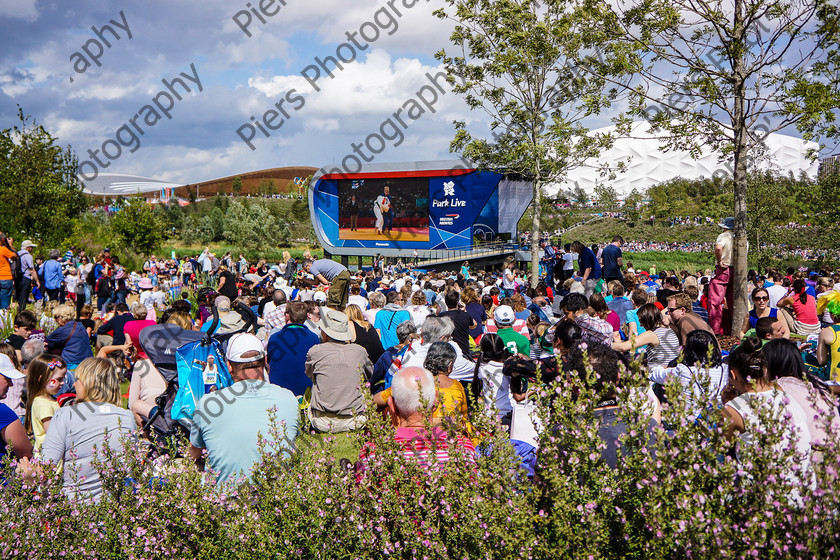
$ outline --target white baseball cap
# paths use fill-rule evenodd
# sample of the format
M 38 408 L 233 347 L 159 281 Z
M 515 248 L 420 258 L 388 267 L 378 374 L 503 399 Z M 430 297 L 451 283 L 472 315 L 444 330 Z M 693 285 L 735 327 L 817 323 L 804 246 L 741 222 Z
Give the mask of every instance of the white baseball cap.
M 25 377 L 25 375 L 16 369 L 10 358 L 5 354 L 0 353 L 0 374 L 1 374 L 9 379 L 21 379 Z
M 232 336 L 229 340 L 226 355 L 227 360 L 234 363 L 246 363 L 258 360 L 265 356 L 265 349 L 262 342 L 254 335 L 249 333 L 239 333 Z M 243 357 L 243 355 L 250 352 L 258 352 L 258 355 Z
M 313 301 L 317 303 L 326 303 L 327 301 L 327 297 L 325 293 L 321 291 L 317 291 L 313 296 Z
M 501 305 L 495 309 L 494 314 L 494 320 L 496 324 L 501 325 L 510 325 L 514 323 L 515 319 L 515 315 L 513 309 L 509 306 L 505 305 Z

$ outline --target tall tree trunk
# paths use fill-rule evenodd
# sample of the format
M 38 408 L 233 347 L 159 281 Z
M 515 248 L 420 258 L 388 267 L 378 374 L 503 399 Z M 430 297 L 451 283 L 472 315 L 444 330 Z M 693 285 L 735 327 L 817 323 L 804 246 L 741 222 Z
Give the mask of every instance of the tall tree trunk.
M 732 318 L 732 325 L 741 326 L 748 311 L 747 277 L 748 273 L 747 255 L 748 251 L 747 234 L 747 167 L 749 151 L 749 138 L 744 111 L 745 96 L 744 63 L 743 54 L 739 52 L 734 60 L 733 72 L 736 82 L 733 89 L 734 97 L 733 116 L 734 140 L 734 165 L 733 174 L 734 196 L 734 238 L 732 264 L 733 302 L 729 302 Z M 744 27 L 743 22 L 743 0 L 736 0 L 734 8 L 734 36 L 743 42 Z
M 532 288 L 536 287 L 540 279 L 539 273 L 540 251 L 539 243 L 541 232 L 541 181 L 538 175 L 533 182 L 533 187 L 534 191 L 531 236 L 531 275 L 530 284 Z

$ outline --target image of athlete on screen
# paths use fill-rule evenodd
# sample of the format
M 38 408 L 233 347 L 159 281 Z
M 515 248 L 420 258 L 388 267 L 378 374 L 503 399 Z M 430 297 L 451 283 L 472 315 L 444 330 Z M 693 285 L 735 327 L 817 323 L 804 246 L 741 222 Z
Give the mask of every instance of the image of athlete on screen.
M 385 185 L 383 194 L 378 196 L 374 203 L 374 214 L 376 218 L 375 226 L 378 234 L 383 234 L 386 230 L 390 232 L 393 228 L 393 214 L 392 201 L 389 187 Z

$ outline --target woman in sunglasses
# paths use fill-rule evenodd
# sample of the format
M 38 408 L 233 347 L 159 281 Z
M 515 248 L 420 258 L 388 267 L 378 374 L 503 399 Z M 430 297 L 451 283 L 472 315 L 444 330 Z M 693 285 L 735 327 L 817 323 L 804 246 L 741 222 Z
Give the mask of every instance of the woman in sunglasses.
M 751 298 L 754 307 L 745 318 L 740 334 L 740 338 L 744 337 L 749 330 L 754 329 L 758 320 L 765 317 L 777 317 L 778 309 L 769 305 L 769 294 L 765 288 L 759 287 L 752 291 Z M 783 338 L 790 339 L 790 332 L 786 322 L 782 318 L 778 318 L 783 330 Z

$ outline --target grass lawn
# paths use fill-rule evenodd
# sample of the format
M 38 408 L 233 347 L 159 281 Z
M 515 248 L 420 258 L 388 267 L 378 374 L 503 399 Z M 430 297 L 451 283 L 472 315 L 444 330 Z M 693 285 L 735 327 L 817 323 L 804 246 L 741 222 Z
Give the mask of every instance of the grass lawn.
M 359 459 L 359 453 L 361 448 L 360 433 L 325 434 L 313 432 L 310 430 L 300 431 L 296 443 L 302 453 L 311 453 L 325 447 L 329 455 L 338 460 L 345 458 L 353 462 Z

